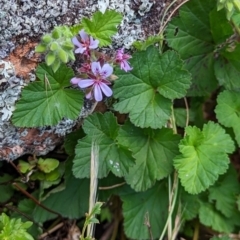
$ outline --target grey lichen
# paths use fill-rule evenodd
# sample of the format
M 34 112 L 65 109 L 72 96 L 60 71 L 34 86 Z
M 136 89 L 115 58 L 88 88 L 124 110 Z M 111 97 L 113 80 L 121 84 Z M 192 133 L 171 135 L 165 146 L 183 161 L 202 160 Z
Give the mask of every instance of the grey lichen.
M 17 44 L 26 42 L 32 37 L 40 38 L 44 34 L 50 31 L 55 25 L 69 25 L 79 23 L 82 17 L 90 16 L 101 7 L 101 4 L 104 3 L 108 9 L 113 9 L 123 14 L 123 21 L 119 29 L 119 34 L 114 39 L 114 46 L 129 48 L 133 41 L 144 39 L 145 35 L 141 25 L 141 18 L 150 11 L 155 1 L 143 0 L 137 0 L 138 8 L 133 0 L 101 0 L 97 1 L 91 0 L 86 1 L 72 0 L 5 0 L 1 0 L 0 3 L 0 59 L 6 57 L 14 48 Z

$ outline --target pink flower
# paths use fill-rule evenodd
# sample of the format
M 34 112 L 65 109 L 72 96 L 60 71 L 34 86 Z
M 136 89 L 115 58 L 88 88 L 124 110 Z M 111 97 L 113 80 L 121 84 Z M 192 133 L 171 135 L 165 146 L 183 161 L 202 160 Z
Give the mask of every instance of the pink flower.
M 77 37 L 75 37 L 72 39 L 72 43 L 77 47 L 75 51 L 75 53 L 79 53 L 84 54 L 82 53 L 89 55 L 90 49 L 96 49 L 98 46 L 99 42 L 98 40 L 94 40 L 92 37 L 87 35 L 83 29 L 79 32 L 81 38 L 80 42 Z
M 120 64 L 120 68 L 125 71 L 127 71 L 125 72 L 129 71 L 133 69 L 131 68 L 128 61 L 127 60 L 131 58 L 131 56 L 127 54 L 124 54 L 124 50 L 123 48 L 118 50 L 117 49 L 117 53 L 115 59 L 116 63 Z
M 92 73 L 87 74 L 89 75 L 90 79 L 84 79 L 76 78 L 76 77 L 71 79 L 71 83 L 76 84 L 81 88 L 87 88 L 91 87 L 89 92 L 86 96 L 87 99 L 91 98 L 93 94 L 96 101 L 101 101 L 103 97 L 102 92 L 108 97 L 112 95 L 112 91 L 110 87 L 108 85 L 112 84 L 107 80 L 105 79 L 108 77 L 112 74 L 113 70 L 113 69 L 109 64 L 105 64 L 101 67 L 100 62 L 92 62 L 91 65 L 91 69 Z

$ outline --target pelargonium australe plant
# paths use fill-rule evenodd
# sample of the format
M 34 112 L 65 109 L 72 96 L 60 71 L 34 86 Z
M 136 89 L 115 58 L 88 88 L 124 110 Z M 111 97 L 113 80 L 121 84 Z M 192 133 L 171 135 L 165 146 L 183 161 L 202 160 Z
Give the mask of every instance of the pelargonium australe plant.
M 40 64 L 35 72 L 39 80 L 31 83 L 23 89 L 22 96 L 12 118 L 14 124 L 21 127 L 30 127 L 55 125 L 63 118 L 77 119 L 83 106 L 84 92 L 86 98 L 95 100 L 95 104 L 105 97 L 113 96 L 114 100 L 104 113 L 94 113 L 85 118 L 80 130 L 69 135 L 66 139 L 64 147 L 69 157 L 66 161 L 67 166 L 64 174 L 65 190 L 54 189 L 50 194 L 42 194 L 46 189 L 41 189 L 42 203 L 65 217 L 79 220 L 87 210 L 89 196 L 98 196 L 98 201 L 107 201 L 111 195 L 117 195 L 122 200 L 118 223 L 124 221 L 124 232 L 129 239 L 176 239 L 179 232 L 184 230 L 184 224 L 194 224 L 194 234 L 188 229 L 182 235 L 195 235 L 189 238 L 199 239 L 199 226 L 203 225 L 208 228 L 213 239 L 229 239 L 221 236 L 236 234 L 239 238 L 240 220 L 240 185 L 237 172 L 231 160 L 239 156 L 240 136 L 240 100 L 239 95 L 240 57 L 240 12 L 239 3 L 235 0 L 191 0 L 180 4 L 179 15 L 168 21 L 162 21 L 159 35 L 150 37 L 143 42 L 134 43 L 138 50 L 130 56 L 121 48 L 111 55 L 102 52 L 101 47 L 111 45 L 111 36 L 117 32 L 116 25 L 122 21 L 121 15 L 113 11 L 99 12 L 95 13 L 91 20 L 84 18 L 80 24 L 69 28 L 72 35 L 65 41 L 66 34 L 60 34 L 60 39 L 54 30 L 51 39 L 47 37 L 40 49 L 48 54 L 47 64 Z M 60 57 L 62 62 L 72 59 L 79 67 L 76 73 L 64 63 L 56 70 Z M 35 208 L 37 218 L 42 219 L 42 212 Z M 210 102 L 216 109 L 206 109 Z M 100 163 L 94 169 L 93 159 Z M 71 85 L 75 85 L 86 92 L 80 91 Z M 91 220 L 90 208 L 87 223 Z M 92 186 L 89 191 L 89 178 Z M 44 220 L 51 218 L 50 213 Z M 92 197 L 91 201 L 95 201 L 97 197 Z M 120 229 L 117 223 L 116 232 Z M 68 48 L 66 55 L 62 53 Z

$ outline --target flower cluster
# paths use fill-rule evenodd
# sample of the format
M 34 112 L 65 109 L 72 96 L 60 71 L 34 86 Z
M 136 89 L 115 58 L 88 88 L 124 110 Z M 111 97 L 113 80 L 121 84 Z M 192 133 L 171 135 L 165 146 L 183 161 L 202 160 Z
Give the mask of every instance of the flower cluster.
M 93 50 L 98 48 L 99 42 L 98 40 L 94 40 L 91 36 L 87 35 L 83 29 L 79 33 L 79 37 L 74 37 L 71 42 L 76 46 L 75 53 L 79 53 L 85 55 L 85 61 L 82 65 L 80 69 L 79 68 L 80 77 L 75 77 L 71 79 L 71 83 L 78 85 L 82 89 L 86 89 L 86 98 L 90 99 L 94 98 L 97 101 L 101 101 L 103 98 L 103 94 L 108 97 L 112 96 L 112 91 L 110 87 L 111 83 L 109 80 L 113 72 L 113 67 L 108 63 L 118 64 L 122 70 L 127 72 L 132 70 L 128 61 L 132 57 L 129 55 L 124 53 L 124 49 L 117 50 L 116 54 L 112 60 L 107 63 L 104 62 L 104 57 L 100 55 L 96 62 L 96 57 L 92 51 Z

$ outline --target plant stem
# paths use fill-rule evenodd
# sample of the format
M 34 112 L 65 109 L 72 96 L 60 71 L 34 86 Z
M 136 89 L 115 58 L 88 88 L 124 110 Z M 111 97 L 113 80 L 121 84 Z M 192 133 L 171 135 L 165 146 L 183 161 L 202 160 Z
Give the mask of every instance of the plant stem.
M 170 20 L 175 12 L 184 4 L 190 0 L 186 0 L 184 1 L 177 6 L 171 13 L 165 22 L 163 26 L 161 22 L 161 26 L 159 31 L 159 34 L 161 34 L 164 30 L 167 24 Z M 165 12 L 167 12 L 170 7 L 176 2 L 174 0 L 174 2 L 170 4 L 168 8 L 167 8 Z M 162 20 L 160 21 L 163 21 L 163 17 Z
M 98 171 L 99 153 L 99 147 L 95 138 L 92 141 L 91 155 L 91 159 L 90 178 L 90 186 L 89 205 L 89 214 L 91 213 L 94 206 L 96 202 L 96 197 L 98 181 Z M 88 224 L 87 231 L 87 235 L 88 237 L 92 237 L 94 226 L 94 224 Z
M 25 195 L 29 198 L 35 203 L 39 206 L 47 211 L 52 213 L 58 215 L 58 217 L 62 218 L 62 217 L 59 213 L 54 211 L 43 205 L 33 196 L 30 194 L 24 189 L 16 183 L 11 184 L 14 186 Z
M 169 4 L 169 5 L 164 12 L 162 17 L 160 21 L 160 29 L 162 29 L 162 26 L 164 22 L 165 17 L 170 8 L 179 0 L 173 0 L 175 1 L 171 1 L 173 2 Z M 162 31 L 158 32 L 161 33 L 161 32 Z
M 168 179 L 168 184 L 169 198 L 169 202 L 168 217 L 161 235 L 159 239 L 160 240 L 162 240 L 168 228 L 168 238 L 169 240 L 172 239 L 172 232 L 173 234 L 172 227 L 172 215 L 175 208 L 177 196 L 178 194 L 178 185 L 179 187 L 178 175 L 176 171 L 174 173 L 174 180 L 172 185 L 171 177 L 169 174 Z M 177 130 L 176 123 L 175 119 L 173 105 L 172 107 L 171 126 L 175 134 L 177 134 Z M 170 187 L 173 186 L 172 188 Z
M 172 203 L 172 192 L 171 185 L 172 187 L 171 175 L 169 175 L 168 178 L 168 183 L 169 199 L 169 203 L 168 214 L 170 215 Z M 168 228 L 168 239 L 170 239 L 172 235 L 172 218 L 169 219 Z
M 170 207 L 170 211 L 166 222 L 164 228 L 160 237 L 159 240 L 162 240 L 163 239 L 168 226 L 170 219 L 171 221 L 172 216 L 175 206 L 178 193 L 178 185 L 179 187 L 178 181 L 178 177 L 176 171 L 174 174 L 174 181 L 173 185 L 172 194 L 173 198 L 172 203 Z M 171 236 L 170 236 L 169 240 L 173 237 Z
M 194 227 L 194 233 L 193 240 L 198 240 L 199 236 L 199 223 L 197 220 Z
M 184 101 L 186 108 L 186 126 L 185 126 L 186 128 L 189 124 L 189 108 L 188 103 L 186 98 L 184 96 Z M 185 134 L 184 135 L 185 137 Z

